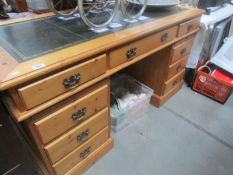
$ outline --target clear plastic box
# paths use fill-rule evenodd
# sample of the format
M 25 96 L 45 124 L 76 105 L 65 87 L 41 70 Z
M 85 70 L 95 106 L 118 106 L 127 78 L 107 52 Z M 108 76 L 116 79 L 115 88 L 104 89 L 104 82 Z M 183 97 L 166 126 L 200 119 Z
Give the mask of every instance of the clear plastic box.
M 111 79 L 111 97 L 116 97 L 114 98 L 118 100 L 118 105 L 114 104 L 116 105 L 111 106 L 111 118 L 112 130 L 115 132 L 119 131 L 124 128 L 129 124 L 133 122 L 142 116 L 142 114 L 146 112 L 147 109 L 150 102 L 150 99 L 153 94 L 153 90 L 147 86 L 141 83 L 128 75 L 124 74 L 117 74 L 116 76 Z

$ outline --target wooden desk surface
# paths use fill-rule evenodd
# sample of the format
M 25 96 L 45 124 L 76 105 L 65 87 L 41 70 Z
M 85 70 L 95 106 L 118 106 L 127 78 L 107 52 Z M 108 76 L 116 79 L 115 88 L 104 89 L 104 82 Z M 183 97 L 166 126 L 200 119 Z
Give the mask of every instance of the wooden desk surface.
M 0 77 L 0 90 L 5 90 L 23 83 L 25 82 L 47 74 L 65 67 L 76 63 L 86 58 L 94 56 L 105 52 L 118 46 L 137 39 L 142 38 L 152 33 L 160 31 L 168 27 L 173 26 L 181 22 L 200 16 L 203 12 L 203 10 L 190 8 L 179 13 L 171 15 L 161 18 L 155 20 L 132 28 L 128 28 L 115 33 L 111 33 L 107 35 L 79 44 L 38 57 L 34 59 L 21 63 L 17 63 L 14 58 L 10 55 L 3 49 L 0 48 L 0 68 L 1 72 Z M 26 20 L 30 20 L 38 18 L 42 18 L 46 16 L 51 16 L 51 13 L 45 14 L 26 18 L 22 19 L 18 19 L 11 21 L 1 22 L 0 25 L 5 25 L 14 22 L 21 22 Z M 32 67 L 41 64 L 45 65 L 41 69 L 33 70 Z

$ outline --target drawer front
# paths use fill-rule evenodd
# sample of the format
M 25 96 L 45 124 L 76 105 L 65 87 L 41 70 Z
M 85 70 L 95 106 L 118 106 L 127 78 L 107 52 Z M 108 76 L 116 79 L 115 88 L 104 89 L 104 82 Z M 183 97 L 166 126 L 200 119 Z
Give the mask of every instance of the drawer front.
M 68 175 L 82 175 L 93 165 L 104 156 L 107 152 L 111 150 L 113 146 L 113 139 L 111 138 L 109 138 L 104 144 L 99 147 L 96 151 L 91 153 L 84 161 L 82 161 L 69 171 L 65 174 Z
M 93 136 L 98 132 L 109 124 L 109 112 L 108 108 L 105 108 L 94 116 L 85 121 L 75 128 L 66 133 L 54 141 L 52 142 L 44 148 L 48 155 L 52 163 L 53 164 L 64 157 L 86 141 Z
M 59 110 L 44 118 L 38 121 L 34 124 L 38 132 L 43 143 L 45 144 L 70 129 L 79 124 L 97 112 L 104 108 L 108 106 L 108 85 L 106 84 L 92 92 L 88 94 L 85 94 L 80 98 Z
M 18 92 L 24 104 L 26 109 L 30 109 L 59 95 L 79 86 L 80 85 L 106 72 L 106 55 L 103 55 L 93 59 L 85 62 L 73 67 L 66 70 L 53 75 L 49 77 L 34 83 L 19 89 L 18 88 Z
M 185 56 L 185 57 L 180 60 L 179 60 L 173 64 L 169 66 L 168 73 L 168 75 L 167 80 L 171 79 L 171 78 L 181 71 L 185 69 L 183 68 L 185 68 L 188 56 Z
M 129 44 L 122 47 L 114 50 L 111 52 L 110 53 L 110 67 L 113 68 L 119 65 L 131 60 L 140 55 L 144 53 L 162 45 L 176 38 L 177 27 L 174 27 L 163 31 L 146 37 L 142 39 Z
M 176 87 L 176 85 L 177 85 L 182 81 L 184 76 L 185 70 L 184 70 L 180 72 L 176 75 L 176 76 L 169 80 L 165 82 L 165 87 L 164 94 L 168 93 L 169 91 Z
M 172 55 L 170 63 L 171 64 L 175 63 L 176 61 L 182 58 L 190 53 L 191 51 L 194 39 L 195 38 L 191 38 L 187 40 L 180 44 L 173 47 Z
M 179 25 L 178 36 L 179 37 L 180 37 L 189 33 L 190 33 L 199 28 L 200 24 L 200 18 L 195 18 L 195 19 L 188 21 Z
M 90 155 L 108 140 L 109 136 L 109 131 L 108 127 L 106 127 L 84 144 L 78 148 L 76 149 L 61 160 L 55 164 L 53 165 L 54 169 L 57 174 L 58 175 L 63 175 L 67 172 L 72 168 L 79 164 L 82 161 Z

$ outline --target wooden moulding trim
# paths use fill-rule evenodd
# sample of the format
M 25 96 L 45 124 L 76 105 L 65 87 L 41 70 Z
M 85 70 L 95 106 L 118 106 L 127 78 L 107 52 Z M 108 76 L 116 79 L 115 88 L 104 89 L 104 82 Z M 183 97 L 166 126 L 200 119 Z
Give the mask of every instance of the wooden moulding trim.
M 75 94 L 96 83 L 109 77 L 115 73 L 133 64 L 162 49 L 171 45 L 179 40 L 199 31 L 199 29 L 195 31 L 193 31 L 193 32 L 178 39 L 178 38 L 170 42 L 163 45 L 143 54 L 138 56 L 132 60 L 122 64 L 116 67 L 109 70 L 104 74 L 79 86 L 78 88 L 71 90 L 59 96 L 54 98 L 49 101 L 42 104 L 30 110 L 21 112 L 16 106 L 15 104 L 9 96 L 7 93 L 4 98 L 6 103 L 8 104 L 8 107 L 18 122 L 25 120 L 34 115 L 63 100 Z
M 158 20 L 152 21 L 145 24 L 130 28 L 95 39 L 67 48 L 45 55 L 23 63 L 19 64 L 15 71 L 19 71 L 20 73 L 17 77 L 13 76 L 11 77 L 10 75 L 3 80 L 0 85 L 0 90 L 5 90 L 9 88 L 20 84 L 38 77 L 59 69 L 69 65 L 77 63 L 77 62 L 92 56 L 103 53 L 118 46 L 125 44 L 156 32 L 162 31 L 164 29 L 178 24 L 191 19 L 198 17 L 204 12 L 199 9 L 193 9 L 185 11 L 173 16 L 169 16 L 162 18 Z M 34 71 L 29 70 L 31 66 L 37 64 L 42 63 L 42 61 L 46 62 L 44 68 Z M 99 44 L 102 43 L 102 45 Z
M 0 26 L 4 25 L 8 25 L 10 24 L 22 22 L 27 21 L 38 19 L 47 17 L 52 16 L 54 16 L 54 14 L 50 12 L 51 13 L 37 14 L 33 14 L 32 12 L 32 15 L 19 18 L 13 19 L 3 20 L 0 22 Z
M 12 70 L 13 69 L 17 66 L 18 63 L 15 60 L 6 50 L 1 47 L 0 48 L 0 81 L 2 81 Z
M 158 94 L 153 94 L 153 96 L 151 98 L 150 103 L 155 106 L 158 107 L 162 106 L 165 102 L 177 92 L 179 91 L 182 86 L 184 82 L 183 79 L 181 82 L 177 84 L 178 85 L 169 91 L 169 92 L 162 96 L 156 95 Z

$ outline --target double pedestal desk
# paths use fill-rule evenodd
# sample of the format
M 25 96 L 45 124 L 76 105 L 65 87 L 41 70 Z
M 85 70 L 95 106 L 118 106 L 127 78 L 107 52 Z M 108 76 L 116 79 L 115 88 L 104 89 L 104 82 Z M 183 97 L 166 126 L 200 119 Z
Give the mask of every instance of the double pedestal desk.
M 38 158 L 42 164 L 45 174 L 56 175 L 75 175 L 82 174 L 108 151 L 113 147 L 113 140 L 110 134 L 110 100 L 109 77 L 119 71 L 125 71 L 135 78 L 153 89 L 154 93 L 151 99 L 151 104 L 159 107 L 181 88 L 185 71 L 185 66 L 187 58 L 190 52 L 195 35 L 199 30 L 199 21 L 203 10 L 184 8 L 180 12 L 153 19 L 148 22 L 104 35 L 99 37 L 39 56 L 33 59 L 21 62 L 15 60 L 13 55 L 9 53 L 6 49 L 0 48 L 0 59 L 1 81 L 0 88 L 2 92 L 1 97 L 11 115 L 26 134 L 30 140 Z M 8 21 L 0 25 L 10 25 Z M 21 19 L 14 23 L 25 21 Z M 39 14 L 38 18 L 45 16 Z M 33 19 L 24 19 L 27 20 L 35 20 L 35 16 Z

